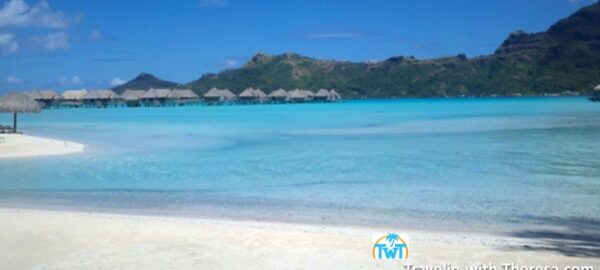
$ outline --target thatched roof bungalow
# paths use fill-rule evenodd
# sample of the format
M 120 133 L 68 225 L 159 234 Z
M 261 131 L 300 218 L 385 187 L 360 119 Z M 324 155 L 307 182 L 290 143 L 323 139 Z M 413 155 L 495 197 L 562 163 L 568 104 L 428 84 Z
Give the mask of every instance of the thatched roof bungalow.
M 239 101 L 245 103 L 260 103 L 264 102 L 268 100 L 268 96 L 261 90 L 260 89 L 246 88 L 239 96 Z
M 102 100 L 117 100 L 121 99 L 120 95 L 117 94 L 117 93 L 110 89 L 107 89 L 103 90 L 97 90 L 98 94 Z
M 225 102 L 230 103 L 236 100 L 237 96 L 233 93 L 227 89 L 218 89 L 213 87 L 204 95 L 204 99 L 207 103 L 212 104 L 216 104 Z
M 329 92 L 330 94 L 330 100 L 334 101 L 337 100 L 341 99 L 341 95 L 338 93 L 333 89 L 332 88 Z
M 199 97 L 196 93 L 189 89 L 173 89 L 172 92 L 172 96 L 177 99 L 184 100 L 197 100 L 200 98 Z
M 123 100 L 127 106 L 129 106 L 136 107 L 141 105 L 140 102 L 141 97 L 144 95 L 145 91 L 143 90 L 133 90 L 127 89 L 120 95 Z
M 306 97 L 307 102 L 308 101 L 310 101 L 314 100 L 315 94 L 310 90 L 299 90 L 303 92 Z
M 156 89 L 152 88 L 148 90 L 140 97 L 140 101 L 145 105 L 152 106 L 159 106 L 163 105 L 168 101 L 166 100 L 172 99 L 172 94 L 170 89 Z
M 80 101 L 82 101 L 84 106 L 98 107 L 102 107 L 103 106 L 102 99 L 100 96 L 99 92 L 96 90 L 88 90 L 84 95 L 80 97 Z
M 62 99 L 60 95 L 56 92 L 52 90 L 34 90 L 26 94 L 35 100 L 39 102 L 45 107 L 49 106 L 58 101 Z
M 277 102 L 283 102 L 287 100 L 288 96 L 288 92 L 285 90 L 280 88 L 280 89 L 274 91 L 269 94 L 268 96 L 272 101 Z
M 70 101 L 80 101 L 83 96 L 87 93 L 87 90 L 83 89 L 81 90 L 67 90 L 63 92 L 62 96 L 63 100 Z
M 62 93 L 60 102 L 56 105 L 59 107 L 80 107 L 83 103 L 81 99 L 87 92 L 87 90 L 83 89 L 81 90 L 67 90 Z
M 329 91 L 325 89 L 321 88 L 315 95 L 315 100 L 320 101 L 329 101 L 331 97 L 331 95 Z
M 296 103 L 301 102 L 305 102 L 308 100 L 307 93 L 302 90 L 296 89 L 295 90 L 289 91 L 288 94 L 288 98 L 290 102 Z
M 198 95 L 191 90 L 189 89 L 173 89 L 172 88 L 170 97 L 173 104 L 177 105 L 181 105 L 194 103 L 199 102 L 200 99 Z
M 260 89 L 255 89 L 255 93 L 261 103 L 269 100 L 269 96 Z

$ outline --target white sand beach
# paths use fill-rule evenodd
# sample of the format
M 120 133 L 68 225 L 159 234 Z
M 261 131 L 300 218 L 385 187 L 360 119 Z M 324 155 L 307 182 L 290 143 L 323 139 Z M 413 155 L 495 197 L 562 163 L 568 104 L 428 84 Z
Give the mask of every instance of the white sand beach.
M 588 257 L 570 257 L 551 251 L 538 251 L 523 249 L 524 242 L 508 237 L 460 233 L 429 232 L 409 230 L 402 233 L 410 233 L 410 257 L 408 261 L 377 261 L 371 258 L 372 235 L 383 231 L 380 229 L 239 221 L 230 221 L 88 213 L 13 209 L 0 209 L 0 269 L 215 269 L 404 269 L 401 264 L 408 263 L 416 265 L 442 266 L 448 264 L 464 267 L 481 263 L 494 263 L 500 268 L 502 263 L 513 263 L 518 266 L 541 266 L 592 265 L 598 266 L 600 259 Z
M 19 134 L 0 134 L 0 158 L 30 157 L 37 156 L 58 155 L 69 154 L 83 151 L 84 145 L 78 143 L 31 136 Z

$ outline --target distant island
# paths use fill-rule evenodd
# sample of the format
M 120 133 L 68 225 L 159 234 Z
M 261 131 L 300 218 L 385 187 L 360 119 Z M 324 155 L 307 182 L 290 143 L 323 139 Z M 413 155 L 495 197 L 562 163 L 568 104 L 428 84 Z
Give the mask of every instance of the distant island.
M 342 61 L 316 59 L 293 53 L 273 55 L 258 53 L 240 68 L 226 70 L 216 74 L 206 74 L 194 81 L 184 84 L 161 80 L 150 74 L 143 73 L 125 84 L 112 88 L 120 94 L 127 89 L 172 88 L 188 88 L 201 95 L 213 87 L 228 89 L 237 94 L 250 86 L 268 91 L 281 88 L 286 89 L 335 89 L 343 96 L 356 98 L 473 96 L 489 96 L 579 94 L 588 95 L 596 85 L 600 84 L 600 3 L 597 2 L 552 25 L 547 31 L 533 34 L 520 31 L 512 32 L 493 54 L 469 58 L 464 54 L 448 57 L 422 60 L 409 56 L 392 57 L 380 62 L 359 63 Z

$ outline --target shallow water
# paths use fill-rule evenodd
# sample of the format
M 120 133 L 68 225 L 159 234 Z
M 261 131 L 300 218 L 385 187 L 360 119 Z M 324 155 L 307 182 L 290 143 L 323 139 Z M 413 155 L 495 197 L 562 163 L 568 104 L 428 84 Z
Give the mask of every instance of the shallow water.
M 307 222 L 365 224 L 385 227 L 398 226 L 479 230 L 499 230 L 543 224 L 562 226 L 576 220 L 597 221 L 600 217 L 600 105 L 581 98 L 498 98 L 494 99 L 428 99 L 349 101 L 333 104 L 300 104 L 278 105 L 46 110 L 42 114 L 21 116 L 20 127 L 27 134 L 71 140 L 85 144 L 86 152 L 77 155 L 0 160 L 0 206 L 11 206 L 194 216 L 213 216 Z M 10 123 L 10 115 L 0 115 L 0 122 Z

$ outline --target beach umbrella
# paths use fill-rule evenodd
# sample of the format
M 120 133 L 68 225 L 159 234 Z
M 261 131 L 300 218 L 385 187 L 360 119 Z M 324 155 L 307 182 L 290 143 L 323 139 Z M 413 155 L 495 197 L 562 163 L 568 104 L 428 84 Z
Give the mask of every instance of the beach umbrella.
M 595 87 L 594 86 L 594 90 L 599 91 L 600 91 L 600 84 Z
M 27 94 L 21 93 L 12 92 L 0 97 L 0 112 L 13 113 L 13 132 L 17 132 L 17 113 L 36 113 L 42 111 L 42 106 L 36 101 Z

